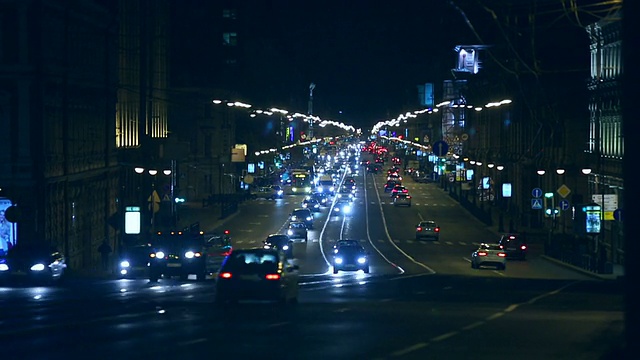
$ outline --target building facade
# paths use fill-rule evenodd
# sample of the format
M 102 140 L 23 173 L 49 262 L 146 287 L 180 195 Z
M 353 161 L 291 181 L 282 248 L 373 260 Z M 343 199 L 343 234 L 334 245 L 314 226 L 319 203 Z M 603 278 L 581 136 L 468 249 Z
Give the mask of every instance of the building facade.
M 624 143 L 621 102 L 622 98 L 622 86 L 621 81 L 623 73 L 622 52 L 622 11 L 620 10 L 595 23 L 589 25 L 585 28 L 589 36 L 591 57 L 590 76 L 587 84 L 589 91 L 589 134 L 586 151 L 589 157 L 589 168 L 593 170 L 587 175 L 589 179 L 589 201 L 601 205 L 604 211 L 602 231 L 598 240 L 597 251 L 604 252 L 603 257 L 615 264 L 624 264 L 623 222 L 620 213 L 624 206 L 622 201 L 624 194 L 622 163 L 624 154 Z
M 114 244 L 116 233 L 106 220 L 117 211 L 118 171 L 114 138 L 115 97 L 117 84 L 116 59 L 117 26 L 114 7 L 97 1 L 73 2 L 53 1 L 4 1 L 0 16 L 6 32 L 2 33 L 0 64 L 1 137 L 0 144 L 0 184 L 4 194 L 19 210 L 15 219 L 15 243 L 45 242 L 56 246 L 67 255 L 70 266 L 74 268 L 88 267 L 98 263 L 98 246 L 105 240 Z

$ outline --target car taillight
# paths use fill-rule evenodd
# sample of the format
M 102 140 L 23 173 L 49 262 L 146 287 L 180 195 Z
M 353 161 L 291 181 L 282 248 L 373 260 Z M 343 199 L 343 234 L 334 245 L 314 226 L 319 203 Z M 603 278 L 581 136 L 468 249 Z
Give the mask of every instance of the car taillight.
M 268 280 L 279 280 L 280 278 L 280 274 L 268 274 L 264 277 Z
M 506 257 L 506 253 L 502 252 L 499 252 L 497 255 L 500 257 Z
M 224 252 L 223 252 L 219 255 L 223 256 L 227 256 L 231 254 L 231 250 L 229 250 Z
M 411 199 L 411 196 L 408 196 L 405 198 L 410 199 Z
M 435 227 L 434 230 L 435 232 L 439 232 L 440 230 L 440 228 L 439 227 Z
M 526 248 L 526 245 L 522 245 L 521 248 L 521 250 L 526 250 L 527 246 Z
M 481 251 L 477 253 L 479 257 L 480 256 L 487 256 L 487 252 Z
M 406 193 L 408 193 L 408 191 L 409 190 L 405 189 L 401 192 Z
M 230 233 L 230 231 L 228 230 L 224 230 L 224 234 L 227 235 L 231 234 Z
M 417 226 L 416 231 L 422 231 L 423 230 L 422 227 L 418 227 Z
M 219 277 L 224 279 L 228 279 L 232 278 L 232 273 L 228 272 L 223 272 L 219 274 Z

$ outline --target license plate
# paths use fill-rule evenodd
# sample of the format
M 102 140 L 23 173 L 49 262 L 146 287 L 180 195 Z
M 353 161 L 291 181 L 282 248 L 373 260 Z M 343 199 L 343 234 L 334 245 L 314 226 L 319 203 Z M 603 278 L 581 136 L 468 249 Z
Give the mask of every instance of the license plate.
M 167 267 L 180 267 L 183 265 L 179 263 L 169 263 L 168 262 Z

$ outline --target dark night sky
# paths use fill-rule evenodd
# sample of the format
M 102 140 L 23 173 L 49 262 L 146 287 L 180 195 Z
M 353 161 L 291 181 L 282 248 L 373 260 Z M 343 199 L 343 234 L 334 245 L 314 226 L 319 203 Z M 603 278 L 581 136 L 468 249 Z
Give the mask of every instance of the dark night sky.
M 586 32 L 574 24 L 563 11 L 558 1 L 538 0 L 540 10 L 547 14 L 536 19 L 544 25 L 536 25 L 536 55 L 527 54 L 530 41 L 526 20 L 510 28 L 502 28 L 491 17 L 491 12 L 504 13 L 506 0 L 414 0 L 396 1 L 360 0 L 342 1 L 338 0 L 306 1 L 263 0 L 248 2 L 251 16 L 245 17 L 247 31 L 242 39 L 247 63 L 244 82 L 248 102 L 283 107 L 293 111 L 306 112 L 310 83 L 315 82 L 313 113 L 325 119 L 338 120 L 367 130 L 378 121 L 389 119 L 407 111 L 419 109 L 416 86 L 428 82 L 434 83 L 437 92 L 443 81 L 454 79 L 451 71 L 457 59 L 453 47 L 460 44 L 492 45 L 496 55 L 509 48 L 505 39 L 508 35 L 524 49 L 518 52 L 524 62 L 533 63 L 533 58 L 540 59 L 541 68 L 554 72 L 561 68 L 567 54 L 573 57 L 572 71 L 588 68 L 588 44 Z M 534 0 L 515 0 L 513 11 L 521 11 L 529 7 L 522 5 Z M 481 54 L 482 60 L 489 63 L 487 54 Z M 436 93 L 436 100 L 442 97 L 442 93 Z
M 289 101 L 281 106 L 303 112 L 307 111 L 308 87 L 312 81 L 317 85 L 314 91 L 314 114 L 321 117 L 369 127 L 379 120 L 392 118 L 404 111 L 418 109 L 416 85 L 426 82 L 441 82 L 445 78 L 450 78 L 450 70 L 455 62 L 454 45 L 467 42 L 470 38 L 452 8 L 441 1 L 414 0 L 398 2 L 362 1 L 331 1 L 297 2 L 272 1 L 263 18 L 269 25 L 255 24 L 254 34 L 260 34 L 253 42 L 255 47 L 264 47 L 267 41 L 274 59 L 254 66 L 257 77 L 261 77 L 263 82 L 257 82 L 256 87 L 270 89 L 265 96 L 271 96 L 272 101 Z M 264 74 L 279 75 L 278 80 L 268 79 Z M 442 3 L 438 6 L 426 4 Z

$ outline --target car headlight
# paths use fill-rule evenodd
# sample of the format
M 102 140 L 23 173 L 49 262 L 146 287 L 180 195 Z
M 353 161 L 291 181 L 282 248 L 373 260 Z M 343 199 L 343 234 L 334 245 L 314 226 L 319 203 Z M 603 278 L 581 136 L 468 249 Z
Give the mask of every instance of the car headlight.
M 45 265 L 40 263 L 38 264 L 34 264 L 36 265 L 31 266 L 30 270 L 33 271 L 43 271 L 45 269 Z
M 335 263 L 337 264 L 341 264 L 343 263 L 343 259 L 340 257 L 336 257 L 334 260 Z
M 338 194 L 339 199 L 341 196 L 342 198 L 342 194 Z
M 155 257 L 159 259 L 164 259 L 165 255 L 165 253 L 161 251 L 159 251 L 155 253 Z
M 291 220 L 294 221 L 296 221 L 297 218 L 294 214 L 292 217 L 291 215 Z
M 338 249 L 334 249 L 334 254 L 337 254 L 338 253 Z
M 333 186 L 329 188 L 329 191 L 333 192 L 335 190 Z
M 8 271 L 9 269 L 8 265 L 3 263 L 1 264 L 0 265 L 0 271 Z
M 283 191 L 282 190 L 278 190 L 277 193 L 277 195 L 282 195 L 283 193 Z
M 365 264 L 367 260 L 365 257 L 359 257 L 357 260 L 358 263 L 361 264 Z
M 285 245 L 281 248 L 286 251 L 287 250 L 289 249 L 289 246 L 287 245 Z
M 291 230 L 288 230 L 287 233 L 288 235 L 292 235 L 295 233 Z
M 343 210 L 346 214 L 347 213 L 351 212 L 351 207 L 349 206 L 344 206 Z
M 306 220 L 308 221 L 310 221 L 314 218 L 310 217 L 307 217 Z
M 265 244 L 263 247 L 265 249 L 270 249 L 270 245 Z
M 186 252 L 185 252 L 184 256 L 186 257 L 184 258 L 188 258 L 190 259 L 194 257 L 195 255 L 196 254 L 192 251 L 188 251 Z
M 304 208 L 307 208 L 307 205 L 309 204 L 306 203 L 302 204 L 303 209 Z
M 306 187 L 305 190 L 306 192 L 310 192 L 311 191 L 311 187 Z
M 120 267 L 122 268 L 126 268 L 130 267 L 130 263 L 129 262 L 125 260 L 126 261 L 121 261 L 120 263 Z
M 337 206 L 334 210 L 337 212 L 340 212 L 340 208 L 338 207 Z

